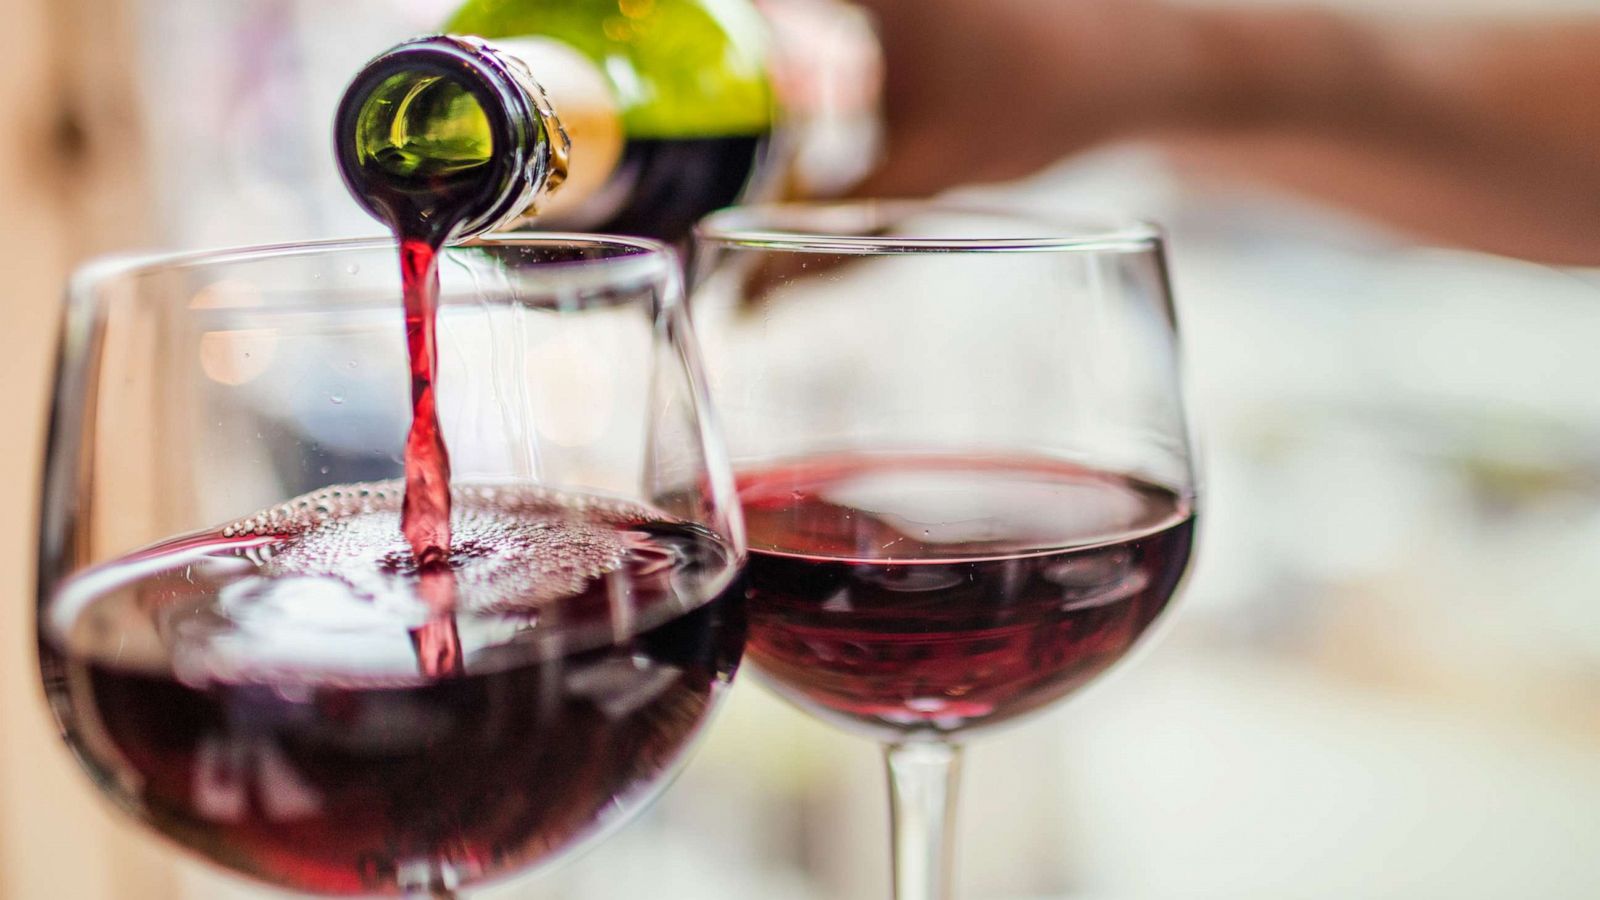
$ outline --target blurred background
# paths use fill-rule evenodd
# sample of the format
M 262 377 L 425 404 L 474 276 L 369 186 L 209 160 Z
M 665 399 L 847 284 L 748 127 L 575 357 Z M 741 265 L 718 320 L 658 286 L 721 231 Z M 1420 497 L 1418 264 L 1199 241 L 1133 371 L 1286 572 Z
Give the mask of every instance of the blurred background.
M 1285 192 L 1203 173 L 1162 146 L 1135 142 L 1091 147 L 1026 180 L 984 189 L 1011 203 L 1122 208 L 1169 226 L 1194 397 L 1206 441 L 1208 486 L 1199 566 L 1174 614 L 1135 661 L 1062 708 L 972 746 L 962 800 L 961 896 L 972 898 L 1576 898 L 1600 896 L 1600 504 L 1600 273 L 1448 248 Z M 60 290 L 69 267 L 97 253 L 377 233 L 337 184 L 326 127 L 343 82 L 372 52 L 436 24 L 452 4 L 433 0 L 7 0 L 0 82 L 0 185 L 11 211 L 0 222 L 0 270 L 9 274 L 1 371 L 12 405 L 0 443 L 0 569 L 9 625 L 0 657 L 0 898 L 261 898 L 272 896 L 175 855 L 108 809 L 59 745 L 38 694 L 30 620 L 37 477 Z M 677 787 L 646 817 L 560 870 L 484 894 L 490 898 L 879 898 L 887 896 L 886 815 L 877 749 L 790 711 L 746 678 Z M 1411 13 L 1566 12 L 1600 14 L 1600 5 L 1582 0 L 1418 0 Z

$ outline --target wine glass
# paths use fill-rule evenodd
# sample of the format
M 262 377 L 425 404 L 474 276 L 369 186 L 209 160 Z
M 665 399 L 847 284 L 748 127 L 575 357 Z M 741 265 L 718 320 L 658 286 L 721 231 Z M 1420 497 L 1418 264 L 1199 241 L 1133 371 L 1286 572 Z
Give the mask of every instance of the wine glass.
M 697 231 L 699 262 L 691 302 L 734 467 L 748 534 L 749 658 L 768 685 L 802 710 L 884 743 L 891 789 L 895 896 L 901 900 L 948 898 L 951 816 L 961 740 L 1062 699 L 1121 659 L 1166 607 L 1189 561 L 1196 510 L 1196 483 L 1180 383 L 1177 334 L 1160 233 L 1148 225 L 1077 224 L 950 203 L 865 203 L 756 206 L 715 213 Z
M 216 864 L 272 885 L 317 895 L 439 896 L 542 865 L 636 813 L 673 775 L 731 679 L 743 649 L 742 524 L 724 454 L 710 426 L 673 251 L 649 241 L 553 235 L 488 240 L 446 251 L 441 268 L 439 409 L 454 462 L 454 537 L 448 566 L 419 569 L 399 529 L 401 454 L 411 416 L 406 336 L 394 244 L 382 241 L 309 244 L 92 265 L 71 282 L 43 492 L 38 621 L 42 680 L 64 738 L 100 789 L 142 824 Z

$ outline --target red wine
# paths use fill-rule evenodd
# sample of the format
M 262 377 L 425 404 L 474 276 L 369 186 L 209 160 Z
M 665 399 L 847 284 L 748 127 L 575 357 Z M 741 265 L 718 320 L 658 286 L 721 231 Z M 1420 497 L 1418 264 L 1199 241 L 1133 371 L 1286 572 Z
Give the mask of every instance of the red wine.
M 368 201 L 393 231 L 399 252 L 412 410 L 412 418 L 403 452 L 404 490 L 400 526 L 419 569 L 419 591 L 435 614 L 412 631 L 412 641 L 419 664 L 431 676 L 460 672 L 462 653 L 453 615 L 455 600 L 445 569 L 449 566 L 452 548 L 450 461 L 437 410 L 439 252 L 464 224 L 482 189 L 471 165 L 421 167 L 405 178 L 373 179 L 366 186 Z
M 450 460 L 437 415 L 437 318 L 440 250 L 451 240 L 505 223 L 534 209 L 537 196 L 565 181 L 568 138 L 539 87 L 527 79 L 525 70 L 479 42 L 445 36 L 408 42 L 368 64 L 347 92 L 337 114 L 335 150 L 343 177 L 358 202 L 390 228 L 400 254 L 413 416 L 404 451 L 405 491 L 401 527 L 424 574 L 422 588 L 443 621 L 422 627 L 414 636 L 418 656 L 431 671 L 444 674 L 459 664 L 460 652 L 447 620 L 452 604 L 447 579 L 427 576 L 427 570 L 448 566 L 451 554 Z M 702 214 L 735 201 L 764 152 L 765 125 L 755 133 L 716 137 L 630 140 L 584 216 L 606 229 L 682 238 Z M 579 55 L 565 61 L 584 66 Z
M 408 352 L 410 363 L 413 420 L 404 450 L 405 492 L 401 528 L 419 564 L 425 567 L 443 564 L 449 553 L 451 542 L 450 513 L 450 463 L 437 415 L 435 382 L 438 362 L 436 323 L 438 295 L 437 247 L 418 237 L 403 237 L 400 245 Z
M 1123 656 L 1168 603 L 1189 559 L 1194 519 L 1189 500 L 1170 489 L 1129 477 L 1039 458 L 857 455 L 820 458 L 741 473 L 739 484 L 748 527 L 749 658 L 780 693 L 820 716 L 886 733 L 947 732 L 999 723 L 1050 703 L 1092 679 Z
M 427 674 L 440 676 L 460 672 L 462 653 L 453 615 L 455 600 L 447 572 L 451 550 L 450 460 L 438 418 L 436 402 L 438 273 L 437 260 L 440 242 L 406 235 L 397 223 L 401 263 L 413 415 L 404 450 L 403 461 L 405 488 L 399 526 L 419 567 L 419 590 L 435 615 L 412 631 L 412 641 L 419 664 Z
M 466 226 L 483 188 L 457 170 L 448 173 L 405 180 L 372 178 L 361 183 L 372 208 L 383 212 L 399 246 L 410 371 L 413 418 L 404 451 L 406 491 L 401 527 L 422 566 L 442 565 L 450 553 L 450 462 L 436 410 L 438 353 L 436 327 L 439 288 L 438 257 L 442 246 Z M 742 191 L 764 149 L 764 135 L 721 138 L 631 141 L 614 177 L 623 204 L 609 213 L 602 230 L 672 238 L 682 237 L 706 213 L 732 203 Z M 434 649 L 446 657 L 453 655 L 447 646 Z
M 187 847 L 228 867 L 281 887 L 323 894 L 366 895 L 469 885 L 516 871 L 575 843 L 646 799 L 679 760 L 736 668 L 744 636 L 734 551 L 710 532 L 634 504 L 523 488 L 456 487 L 454 547 L 447 567 L 420 566 L 399 532 L 399 487 L 387 482 L 325 490 L 216 531 L 176 539 L 74 577 L 56 593 L 42 615 L 41 652 L 46 685 L 68 741 L 91 773 L 124 808 Z M 421 580 L 429 571 L 449 578 L 464 653 L 452 678 L 418 672 L 408 633 L 439 618 Z
M 401 51 L 369 73 L 371 90 L 360 94 L 366 102 L 346 102 L 338 112 L 339 131 L 354 136 L 336 145 L 342 173 L 353 195 L 393 232 L 399 252 L 413 416 L 404 451 L 405 491 L 401 526 L 419 564 L 424 568 L 445 566 L 451 551 L 450 463 L 436 412 L 438 355 L 436 327 L 439 288 L 438 259 L 442 247 L 487 216 L 507 214 L 504 184 L 517 178 L 523 160 L 515 153 L 494 153 L 496 142 L 511 140 L 527 117 L 508 119 L 492 88 L 466 77 L 475 59 L 469 47 L 443 40 L 431 53 L 418 50 Z M 419 53 L 424 56 L 415 72 L 401 61 Z
M 430 675 L 453 674 L 461 669 L 461 650 L 453 616 L 455 601 L 449 576 L 444 572 L 451 550 L 450 459 L 437 415 L 436 396 L 437 346 L 436 324 L 439 283 L 437 264 L 439 245 L 424 238 L 404 236 L 398 225 L 413 416 L 403 454 L 405 486 L 400 526 L 419 568 L 419 589 L 436 615 L 413 631 L 413 644 L 422 669 Z

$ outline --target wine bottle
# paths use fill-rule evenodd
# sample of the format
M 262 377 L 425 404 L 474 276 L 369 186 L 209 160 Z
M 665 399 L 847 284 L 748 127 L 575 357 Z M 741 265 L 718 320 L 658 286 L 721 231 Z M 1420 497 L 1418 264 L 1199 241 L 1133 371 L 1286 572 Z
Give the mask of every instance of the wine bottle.
M 389 223 L 424 222 L 440 242 L 518 226 L 537 215 L 540 226 L 680 239 L 702 215 L 758 190 L 775 121 L 775 101 L 764 21 L 744 0 L 467 0 L 446 24 L 448 34 L 407 41 L 373 59 L 354 77 L 341 102 L 335 124 L 336 157 L 347 185 L 369 212 Z

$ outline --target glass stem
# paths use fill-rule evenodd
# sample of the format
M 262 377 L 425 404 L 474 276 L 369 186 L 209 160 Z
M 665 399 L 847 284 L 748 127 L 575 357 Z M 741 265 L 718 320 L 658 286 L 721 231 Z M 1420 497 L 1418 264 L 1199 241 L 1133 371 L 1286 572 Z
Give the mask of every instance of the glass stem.
M 910 741 L 886 746 L 885 753 L 890 785 L 894 894 L 895 900 L 950 900 L 954 815 L 961 749 L 943 741 Z
M 455 883 L 455 878 L 446 876 L 435 864 L 423 860 L 402 866 L 398 885 L 403 900 L 462 900 L 462 896 L 451 885 Z

